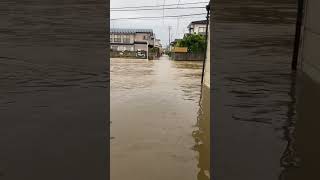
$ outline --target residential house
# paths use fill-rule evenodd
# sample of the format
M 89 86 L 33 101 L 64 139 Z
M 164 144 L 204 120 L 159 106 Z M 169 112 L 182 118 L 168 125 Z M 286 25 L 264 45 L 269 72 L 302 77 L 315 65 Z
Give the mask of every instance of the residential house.
M 159 48 L 162 47 L 160 40 L 161 41 L 160 39 L 155 39 L 155 43 L 154 46 Z
M 141 51 L 145 51 L 148 55 L 148 50 L 149 48 L 154 46 L 155 42 L 155 36 L 152 29 L 129 29 L 111 28 L 110 31 L 110 48 L 111 50 L 120 52 L 127 51 L 134 52 Z
M 155 39 L 155 42 L 154 47 L 158 48 L 159 49 L 159 53 L 162 54 L 163 52 L 162 43 L 161 45 L 161 40 L 159 39 Z
M 206 33 L 206 28 L 207 20 L 201 20 L 199 21 L 192 21 L 188 26 L 189 34 L 200 34 L 205 35 Z

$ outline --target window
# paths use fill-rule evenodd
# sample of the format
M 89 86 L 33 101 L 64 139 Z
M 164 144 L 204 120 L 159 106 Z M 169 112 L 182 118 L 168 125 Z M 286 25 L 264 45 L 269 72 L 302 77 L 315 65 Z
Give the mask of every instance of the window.
M 204 27 L 199 27 L 199 30 L 197 31 L 202 32 L 206 32 L 206 28 Z
M 110 35 L 110 42 L 113 42 L 113 35 Z
M 146 35 L 144 36 L 143 37 L 144 40 L 148 40 L 148 36 Z
M 130 43 L 130 35 L 123 35 L 123 43 Z
M 118 46 L 111 46 L 111 49 L 115 51 L 119 50 L 118 49 Z
M 119 35 L 114 35 L 114 42 L 121 42 L 121 36 Z

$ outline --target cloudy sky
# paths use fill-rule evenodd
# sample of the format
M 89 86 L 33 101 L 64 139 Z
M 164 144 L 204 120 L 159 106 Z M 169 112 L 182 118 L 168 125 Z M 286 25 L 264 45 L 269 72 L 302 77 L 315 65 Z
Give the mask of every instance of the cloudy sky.
M 156 17 L 163 16 L 163 12 L 161 5 L 180 4 L 179 7 L 204 7 L 210 0 L 110 0 L 111 9 L 110 13 L 111 15 L 111 19 L 127 18 L 142 17 Z M 111 28 L 142 28 L 153 29 L 154 33 L 155 33 L 157 38 L 161 39 L 162 44 L 164 45 L 168 44 L 169 38 L 169 32 L 168 27 L 171 26 L 171 40 L 177 38 L 181 38 L 186 31 L 187 33 L 187 28 L 188 24 L 192 21 L 205 19 L 205 15 L 196 15 L 198 16 L 181 17 L 158 19 L 141 19 L 119 20 L 111 20 L 110 23 Z M 191 9 L 164 9 L 164 16 L 173 16 L 191 14 L 197 14 L 206 13 L 205 8 L 195 8 Z M 130 7 L 136 7 L 140 6 L 160 6 L 158 7 L 152 7 L 162 10 L 124 11 L 115 11 L 115 8 Z M 199 2 L 205 2 L 198 4 L 193 4 L 183 5 L 186 3 L 196 3 Z M 178 6 L 164 6 L 167 8 L 175 8 Z

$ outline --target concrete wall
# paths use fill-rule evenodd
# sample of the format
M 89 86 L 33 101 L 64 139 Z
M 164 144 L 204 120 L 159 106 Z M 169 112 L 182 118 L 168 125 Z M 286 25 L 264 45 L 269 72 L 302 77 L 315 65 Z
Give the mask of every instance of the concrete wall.
M 319 9 L 320 9 L 320 0 L 305 0 L 304 19 L 304 23 L 302 27 L 301 47 L 300 51 L 299 64 L 303 71 L 314 80 L 320 83 L 320 25 L 319 21 L 320 13 Z
M 110 51 L 110 57 L 113 58 L 117 58 L 122 57 L 126 58 L 124 57 L 131 58 L 136 58 L 136 52 L 132 51 L 121 52 L 117 51 Z
M 208 27 L 208 36 L 207 47 L 205 67 L 204 82 L 205 85 L 210 88 L 210 27 Z
M 204 57 L 204 53 L 186 53 L 172 52 L 171 58 L 172 60 L 189 61 L 203 61 Z
M 116 49 L 116 51 L 126 51 L 124 50 L 130 51 L 134 51 L 134 45 L 111 45 L 111 49 Z

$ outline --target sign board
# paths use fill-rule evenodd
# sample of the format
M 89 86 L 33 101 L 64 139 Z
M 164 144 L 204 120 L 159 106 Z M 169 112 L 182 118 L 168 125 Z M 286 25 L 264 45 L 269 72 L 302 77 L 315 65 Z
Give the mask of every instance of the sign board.
M 176 52 L 187 53 L 188 52 L 188 48 L 186 47 L 174 47 L 172 50 L 172 52 Z

